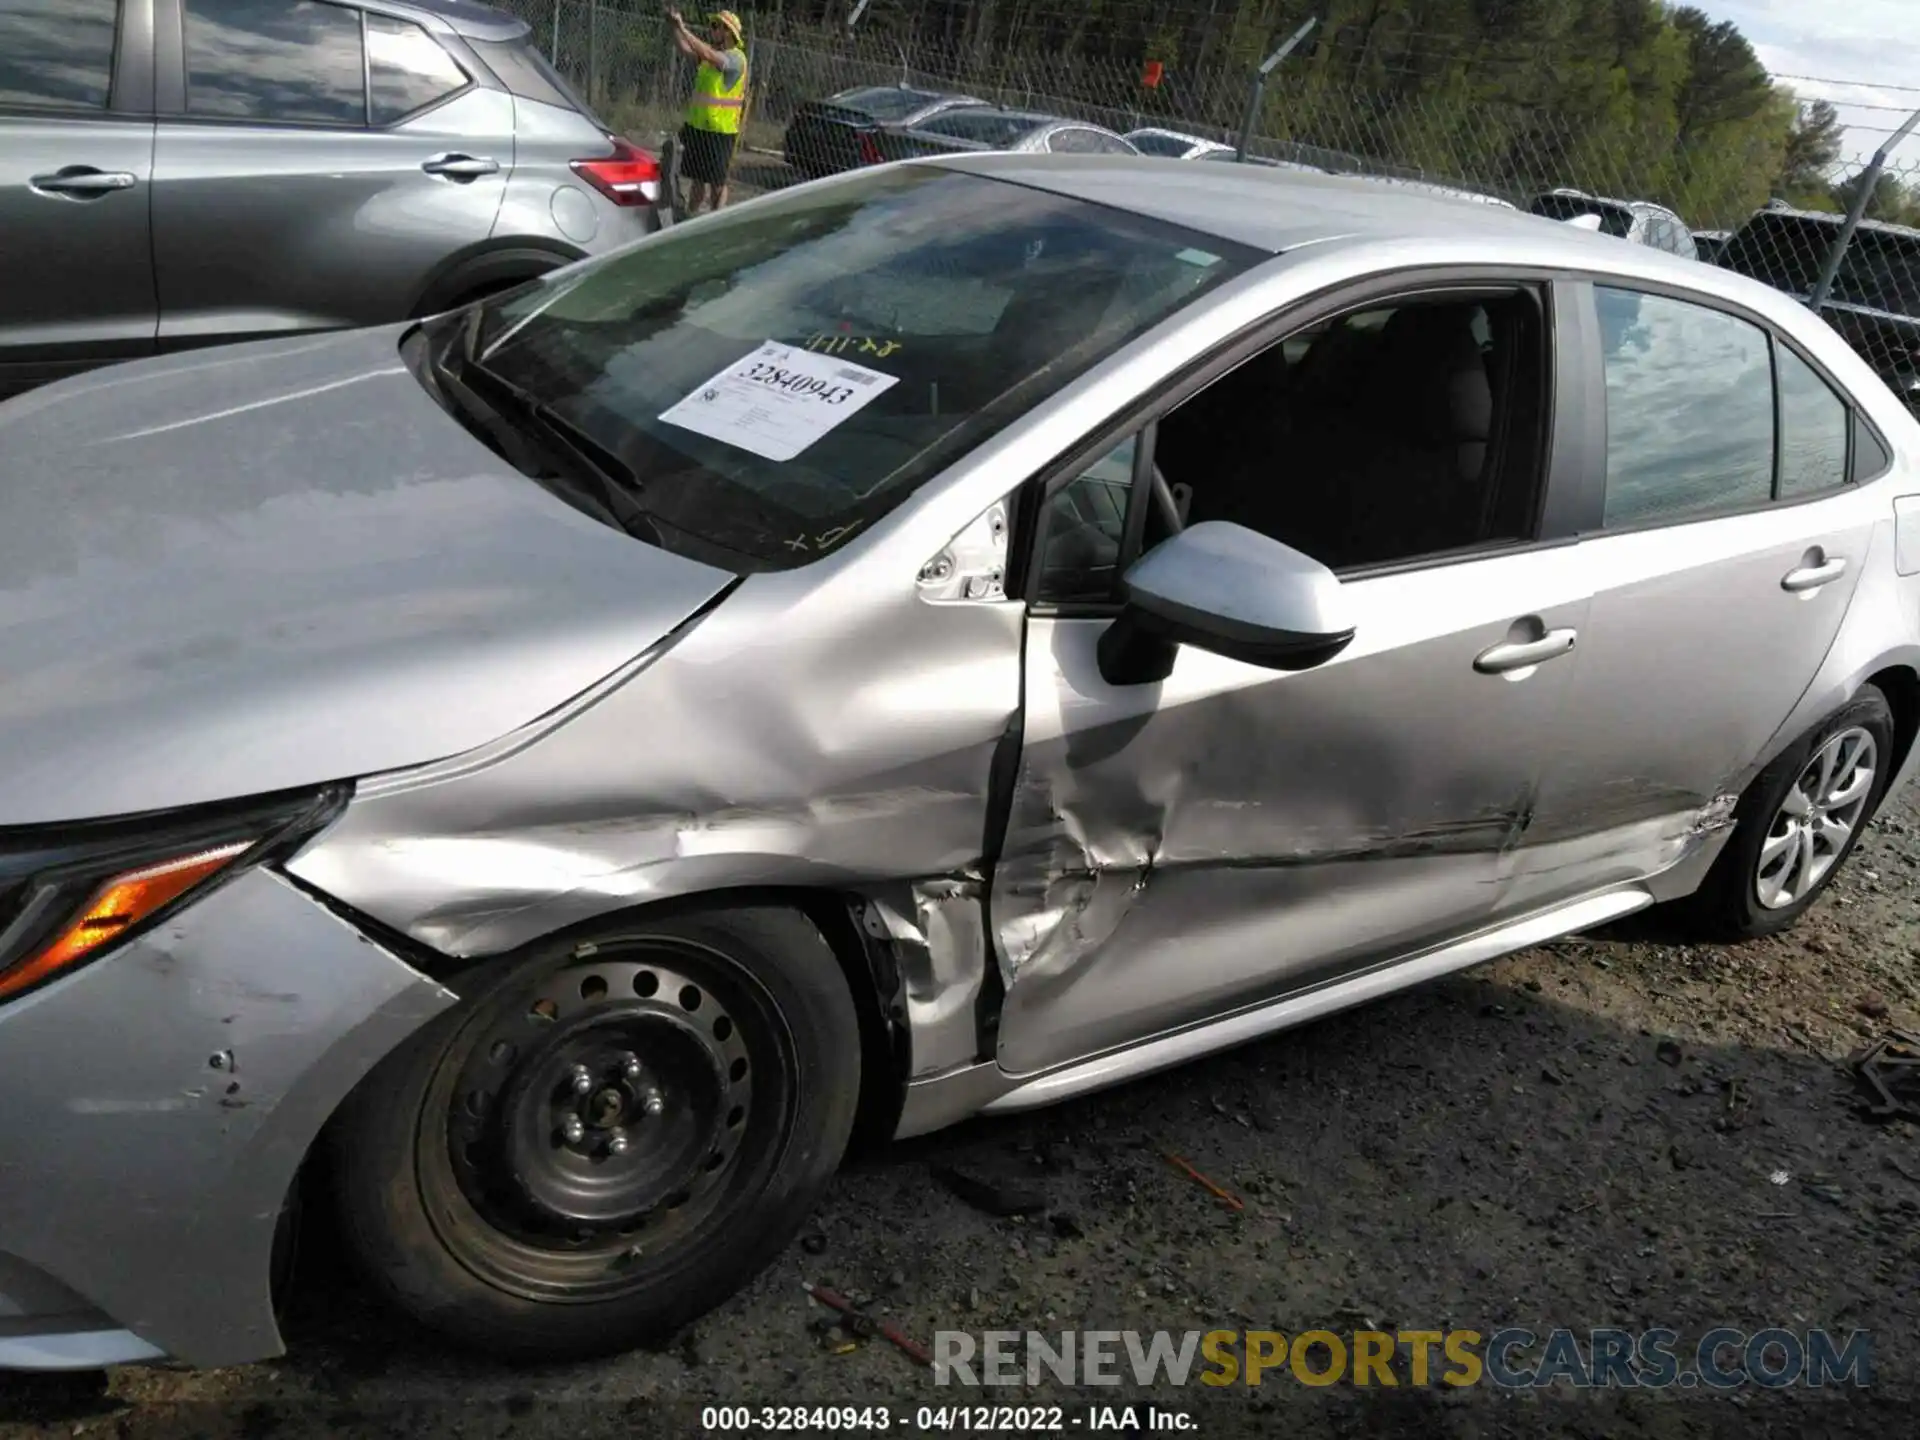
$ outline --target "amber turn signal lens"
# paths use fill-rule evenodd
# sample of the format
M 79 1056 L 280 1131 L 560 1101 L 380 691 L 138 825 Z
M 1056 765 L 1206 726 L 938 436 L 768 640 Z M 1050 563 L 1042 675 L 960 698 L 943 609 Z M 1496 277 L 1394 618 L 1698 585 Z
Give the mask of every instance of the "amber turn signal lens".
M 118 875 L 99 886 L 76 917 L 45 947 L 0 975 L 0 1002 L 12 994 L 38 984 L 79 962 L 92 952 L 115 941 L 128 930 L 207 879 L 252 847 L 252 842 L 244 841 L 195 853 Z

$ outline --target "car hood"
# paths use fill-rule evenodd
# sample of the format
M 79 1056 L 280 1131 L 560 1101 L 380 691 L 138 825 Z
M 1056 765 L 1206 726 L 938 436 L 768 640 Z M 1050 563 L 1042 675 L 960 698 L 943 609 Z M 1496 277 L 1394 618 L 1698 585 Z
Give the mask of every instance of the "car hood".
M 260 793 L 426 763 L 489 741 L 553 709 L 642 653 L 728 586 L 733 576 L 630 538 L 581 513 L 507 465 L 439 409 L 398 357 L 400 326 L 194 352 L 91 372 L 0 404 L 0 826 L 132 813 Z

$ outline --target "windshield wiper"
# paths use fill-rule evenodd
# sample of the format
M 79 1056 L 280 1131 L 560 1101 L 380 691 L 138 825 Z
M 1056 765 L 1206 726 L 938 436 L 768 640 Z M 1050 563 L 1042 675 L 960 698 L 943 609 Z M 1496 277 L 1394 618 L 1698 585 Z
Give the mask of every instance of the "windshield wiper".
M 511 435 L 510 445 L 532 463 L 508 455 L 510 460 L 535 478 L 562 481 L 571 496 L 587 504 L 602 520 L 628 533 L 660 544 L 660 535 L 650 518 L 638 510 L 633 500 L 644 484 L 630 466 L 548 405 L 471 358 L 485 310 L 477 306 L 463 324 L 458 346 L 449 346 L 447 359 L 458 358 L 452 366 L 442 362 L 437 368 L 455 398 L 478 419 L 491 418 L 490 431 Z
M 490 449 L 524 473 L 535 474 L 544 468 L 542 459 L 519 428 L 511 424 L 475 394 L 445 362 L 445 358 L 429 350 L 418 373 L 432 397 L 459 423 Z

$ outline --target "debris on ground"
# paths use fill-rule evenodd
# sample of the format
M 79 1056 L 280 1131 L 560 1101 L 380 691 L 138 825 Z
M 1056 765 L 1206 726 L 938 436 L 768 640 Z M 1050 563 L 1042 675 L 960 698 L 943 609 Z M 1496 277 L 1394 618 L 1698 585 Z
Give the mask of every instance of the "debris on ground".
M 1236 1212 L 1244 1210 L 1244 1204 L 1239 1198 L 1204 1175 L 1183 1158 L 1171 1152 L 1166 1152 L 1166 1158 L 1177 1168 L 1181 1170 L 1192 1180 L 1210 1193 L 1224 1205 Z
M 974 1208 L 997 1218 L 1042 1214 L 1048 1209 L 1046 1195 L 1034 1186 L 1015 1180 L 993 1178 L 954 1166 L 934 1166 L 933 1175 L 955 1196 Z
M 866 1314 L 845 1297 L 822 1286 L 807 1284 L 805 1288 L 810 1297 L 842 1315 L 841 1327 L 859 1338 L 881 1337 L 921 1366 L 931 1367 L 932 1361 L 930 1353 L 889 1321 L 880 1320 Z M 839 1355 L 857 1347 L 847 1346 L 833 1352 Z
M 1847 1062 L 1866 1092 L 1864 1110 L 1875 1119 L 1903 1118 L 1920 1120 L 1920 1035 L 1895 1028 L 1879 1040 L 1849 1056 Z

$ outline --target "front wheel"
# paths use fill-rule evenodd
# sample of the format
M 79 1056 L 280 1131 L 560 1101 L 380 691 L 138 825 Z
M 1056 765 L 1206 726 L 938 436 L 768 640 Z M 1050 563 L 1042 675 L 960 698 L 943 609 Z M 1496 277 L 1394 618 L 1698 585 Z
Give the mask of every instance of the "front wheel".
M 379 1289 L 420 1321 L 454 1339 L 512 1359 L 576 1359 L 617 1352 L 661 1338 L 724 1300 L 778 1255 L 808 1216 L 844 1152 L 858 1103 L 860 1042 L 853 1000 L 838 962 L 818 930 L 793 910 L 756 906 L 635 923 L 476 973 L 457 1005 L 376 1068 L 359 1087 L 335 1126 L 337 1197 L 347 1241 Z
M 1793 924 L 1829 885 L 1859 840 L 1891 778 L 1894 728 L 1890 707 L 1879 689 L 1867 685 L 1843 710 L 1775 760 L 1752 782 L 1736 808 L 1734 833 L 1693 902 L 1694 915 L 1712 935 L 1735 940 L 1775 934 Z

